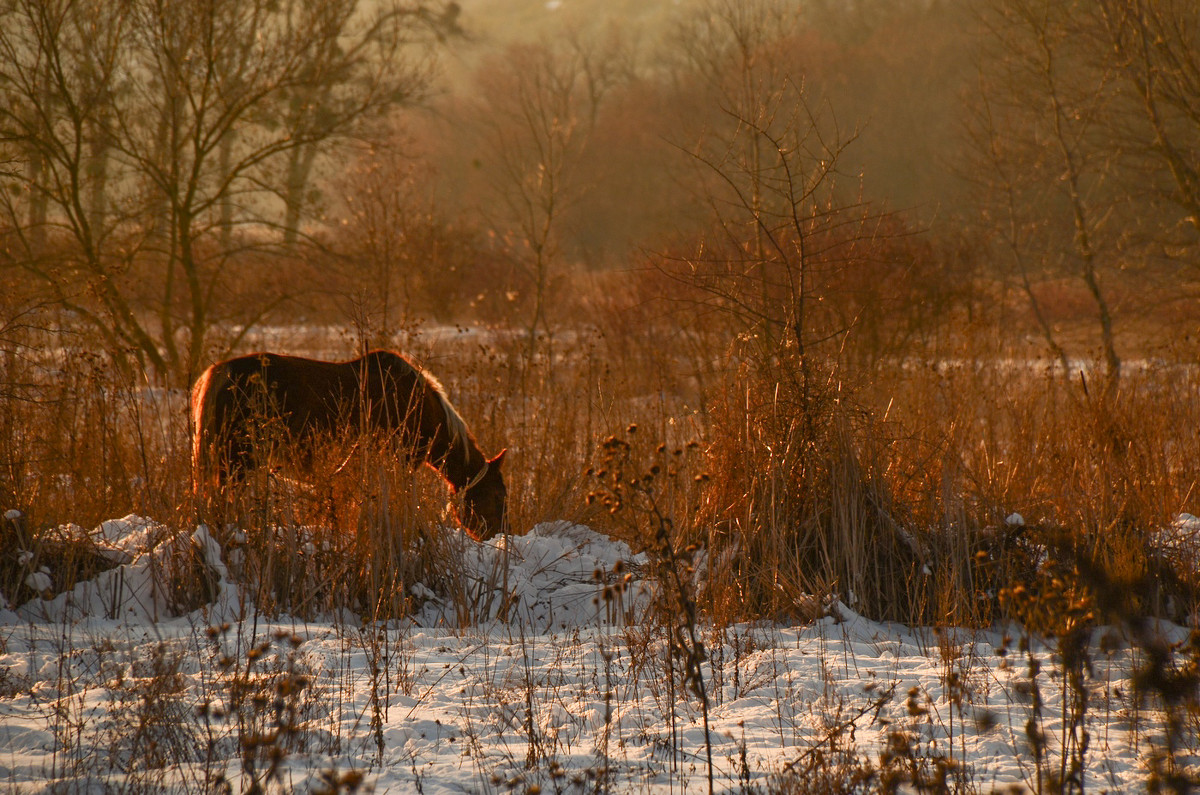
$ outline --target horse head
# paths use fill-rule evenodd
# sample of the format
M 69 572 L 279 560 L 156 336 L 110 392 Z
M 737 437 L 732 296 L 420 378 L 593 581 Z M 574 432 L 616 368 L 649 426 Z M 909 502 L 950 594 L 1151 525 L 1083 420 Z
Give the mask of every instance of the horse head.
M 502 450 L 494 458 L 487 460 L 481 471 L 463 490 L 463 523 L 473 536 L 479 540 L 485 540 L 500 532 L 507 531 L 506 502 L 506 489 L 500 469 L 506 450 Z

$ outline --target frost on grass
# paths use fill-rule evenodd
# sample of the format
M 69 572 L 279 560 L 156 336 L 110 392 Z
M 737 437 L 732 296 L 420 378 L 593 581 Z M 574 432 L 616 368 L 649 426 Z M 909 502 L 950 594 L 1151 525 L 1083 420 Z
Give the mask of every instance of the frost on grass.
M 170 539 L 149 520 L 129 517 L 102 525 L 94 535 L 126 562 L 49 600 L 36 600 L 0 614 L 0 778 L 15 791 L 102 791 L 122 789 L 310 791 L 365 782 L 380 792 L 632 791 L 699 792 L 709 789 L 700 703 L 669 651 L 671 622 L 652 610 L 654 591 L 641 577 L 647 562 L 624 545 L 578 525 L 555 523 L 481 545 L 458 537 L 461 597 L 471 600 L 471 624 L 460 624 L 461 606 L 429 585 L 413 584 L 420 603 L 410 619 L 375 625 L 346 614 L 314 622 L 260 614 L 231 579 L 216 538 L 203 527 Z M 812 783 L 869 774 L 878 785 L 889 775 L 940 777 L 952 788 L 985 791 L 1014 784 L 1032 787 L 1068 773 L 1093 790 L 1139 791 L 1169 742 L 1162 704 L 1136 695 L 1143 656 L 1117 631 L 1096 631 L 1083 690 L 1089 695 L 1085 715 L 1075 715 L 1080 697 L 1059 673 L 1059 650 L 1034 636 L 1019 644 L 1003 631 L 919 630 L 869 621 L 841 604 L 807 626 L 752 624 L 703 629 L 714 786 L 719 791 L 785 790 L 788 776 Z M 180 543 L 214 582 L 203 606 L 182 610 L 162 576 L 177 552 Z M 1195 772 L 1195 715 L 1171 750 L 1174 769 Z M 1090 740 L 1076 770 L 1063 726 L 1079 719 Z M 1186 630 L 1165 624 L 1156 628 L 1165 646 L 1185 643 Z M 623 570 L 619 604 L 605 589 Z M 1184 516 L 1172 530 L 1192 528 Z

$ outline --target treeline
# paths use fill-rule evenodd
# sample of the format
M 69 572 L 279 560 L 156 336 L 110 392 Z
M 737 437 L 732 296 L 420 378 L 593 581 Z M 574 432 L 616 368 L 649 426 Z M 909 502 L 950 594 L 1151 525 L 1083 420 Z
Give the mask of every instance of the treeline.
M 357 322 L 376 341 L 420 320 L 495 322 L 525 331 L 530 347 L 598 307 L 637 306 L 666 297 L 657 314 L 728 339 L 755 340 L 756 356 L 876 357 L 909 352 L 948 355 L 978 328 L 1017 343 L 1031 336 L 1067 371 L 1073 358 L 1094 356 L 1114 383 L 1125 357 L 1169 354 L 1152 346 L 1192 321 L 1200 259 L 1200 9 L 1179 0 L 878 0 L 868 3 L 707 0 L 684 6 L 653 32 L 611 25 L 567 26 L 556 36 L 501 46 L 454 3 L 266 0 L 218 2 L 7 0 L 0 5 L 0 258 L 5 326 L 37 325 L 83 331 L 127 368 L 185 384 L 210 360 L 235 349 L 255 323 L 320 319 Z M 470 64 L 451 85 L 437 80 L 437 58 Z

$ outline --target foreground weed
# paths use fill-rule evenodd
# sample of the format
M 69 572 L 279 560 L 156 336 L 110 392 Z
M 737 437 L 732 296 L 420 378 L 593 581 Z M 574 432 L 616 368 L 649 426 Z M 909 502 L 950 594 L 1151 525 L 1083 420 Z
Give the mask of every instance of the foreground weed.
M 601 482 L 596 495 L 612 514 L 622 516 L 645 541 L 652 560 L 656 581 L 662 589 L 661 597 L 668 637 L 669 662 L 681 665 L 682 683 L 699 701 L 703 723 L 709 792 L 713 792 L 713 763 L 709 713 L 710 703 L 703 667 L 708 660 L 706 649 L 700 636 L 698 611 L 694 591 L 693 547 L 681 551 L 677 545 L 674 517 L 670 511 L 682 497 L 686 505 L 687 492 L 680 482 L 684 470 L 677 461 L 684 459 L 684 447 L 668 456 L 665 445 L 659 445 L 647 467 L 639 469 L 633 461 L 634 448 L 629 439 L 636 435 L 637 425 L 629 425 L 624 438 L 613 435 L 604 442 L 603 467 L 593 475 Z M 674 719 L 674 704 L 670 716 Z
M 300 636 L 281 631 L 275 634 L 273 640 L 265 640 L 247 649 L 243 659 L 222 653 L 217 662 L 222 672 L 224 704 L 208 702 L 197 708 L 198 717 L 207 724 L 232 722 L 240 755 L 243 781 L 239 791 L 262 794 L 272 789 L 282 792 L 291 787 L 283 778 L 284 764 L 289 754 L 301 745 L 305 731 L 303 717 L 308 705 L 305 700 L 311 685 L 311 677 L 299 660 L 298 651 L 305 641 Z M 235 784 L 218 772 L 210 785 L 215 792 L 232 792 Z M 219 637 L 230 631 L 228 624 L 208 629 L 209 636 L 216 644 Z
M 1193 630 L 1186 642 L 1174 646 L 1166 642 L 1156 622 L 1141 613 L 1142 603 L 1129 595 L 1149 593 L 1154 584 L 1145 572 L 1140 580 L 1116 574 L 1109 562 L 1069 535 L 1062 533 L 1046 537 L 1047 558 L 1032 585 L 1017 584 L 1001 591 L 1001 601 L 1021 623 L 1023 633 L 1018 647 L 1026 659 L 1031 713 L 1026 725 L 1026 741 L 1037 765 L 1034 784 L 1038 790 L 1084 792 L 1087 786 L 1084 773 L 1092 740 L 1085 723 L 1092 704 L 1089 682 L 1095 679 L 1092 638 L 1100 623 L 1115 625 L 1131 639 L 1143 658 L 1134 674 L 1134 697 L 1138 703 L 1151 702 L 1163 711 L 1166 727 L 1160 746 L 1150 755 L 1147 787 L 1154 792 L 1190 792 L 1200 785 L 1200 778 L 1180 760 L 1184 751 L 1194 753 L 1195 722 L 1200 710 L 1200 632 Z M 1048 717 L 1041 691 L 1042 675 L 1056 677 L 1063 694 L 1061 714 L 1053 716 L 1060 729 L 1053 745 L 1044 730 Z M 1045 672 L 1033 651 L 1034 642 L 1041 638 L 1051 639 L 1057 652 L 1058 670 Z M 1101 639 L 1101 650 L 1113 643 L 1107 636 Z
M 1030 714 L 1025 726 L 1025 738 L 1035 763 L 1035 785 L 1038 791 L 1084 791 L 1090 737 L 1085 727 L 1090 695 L 1086 680 L 1092 669 L 1088 647 L 1096 616 L 1091 593 L 1075 579 L 1064 577 L 1057 562 L 1051 560 L 1040 573 L 1037 586 L 1016 585 L 1001 591 L 1001 602 L 1020 622 L 1024 632 L 1018 646 L 1026 661 Z M 1047 716 L 1042 690 L 1042 665 L 1034 651 L 1037 637 L 1052 638 L 1060 656 L 1060 669 L 1047 674 L 1059 677 L 1063 695 L 1061 712 L 1055 722 L 1062 727 L 1052 747 L 1044 729 Z M 1050 750 L 1058 748 L 1057 760 Z
M 364 652 L 369 684 L 368 699 L 369 717 L 369 732 L 376 751 L 375 765 L 383 765 L 386 748 L 384 729 L 389 720 L 389 709 L 394 693 L 399 692 L 407 696 L 412 696 L 414 684 L 414 673 L 412 669 L 412 652 L 408 645 L 408 638 L 405 630 L 391 631 L 385 621 L 367 621 L 352 630 L 357 634 L 358 644 Z
M 132 661 L 112 660 L 102 666 L 109 704 L 104 720 L 100 724 L 98 745 L 107 749 L 110 771 L 121 771 L 123 780 L 120 789 L 125 791 L 164 787 L 168 772 L 178 770 L 186 776 L 191 774 L 191 764 L 200 760 L 196 752 L 204 745 L 200 742 L 199 728 L 193 720 L 185 668 L 187 664 L 183 650 L 161 642 L 154 645 L 144 658 L 140 652 Z
M 857 709 L 847 712 L 844 703 L 838 702 L 831 711 L 823 711 L 822 715 L 825 725 L 819 741 L 813 744 L 802 754 L 785 765 L 771 777 L 766 792 L 781 795 L 847 795 L 879 791 L 880 770 L 859 751 L 855 743 L 856 729 L 863 725 L 880 722 L 880 714 L 894 698 L 896 685 L 892 685 L 879 692 L 871 686 L 869 700 Z

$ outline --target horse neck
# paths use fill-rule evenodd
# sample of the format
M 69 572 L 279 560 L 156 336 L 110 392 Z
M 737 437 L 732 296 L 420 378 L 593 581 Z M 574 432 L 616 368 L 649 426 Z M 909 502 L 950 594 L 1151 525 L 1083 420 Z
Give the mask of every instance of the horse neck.
M 439 470 L 456 491 L 460 491 L 474 480 L 487 465 L 487 460 L 473 438 L 467 432 L 457 435 L 447 432 L 449 443 L 444 445 L 445 450 L 431 449 L 430 463 Z
M 437 383 L 425 376 L 426 417 L 436 416 L 435 428 L 426 428 L 429 449 L 427 459 L 432 466 L 439 471 L 457 492 L 473 482 L 487 465 L 487 460 L 464 422 Z

